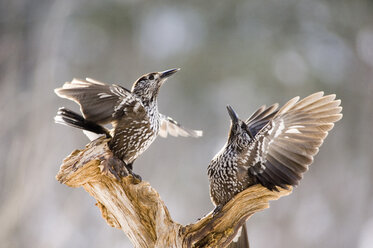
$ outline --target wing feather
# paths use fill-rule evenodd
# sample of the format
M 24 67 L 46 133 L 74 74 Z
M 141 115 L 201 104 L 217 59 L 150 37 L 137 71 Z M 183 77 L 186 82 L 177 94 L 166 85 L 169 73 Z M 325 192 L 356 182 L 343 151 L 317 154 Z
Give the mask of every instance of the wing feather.
M 334 127 L 334 123 L 342 118 L 340 100 L 335 100 L 335 95 L 326 95 L 325 97 L 323 92 L 317 92 L 299 101 L 299 97 L 295 97 L 289 101 L 272 116 L 256 135 L 250 144 L 247 152 L 248 158 L 249 173 L 253 174 L 261 184 L 272 190 L 277 186 L 282 187 L 286 187 L 286 185 L 297 185 L 302 177 L 303 173 L 308 170 L 308 166 L 313 162 L 313 157 L 318 151 L 329 131 Z M 256 122 L 259 123 L 257 119 L 266 115 L 266 111 L 265 107 L 260 107 L 247 121 L 248 125 Z M 267 112 L 273 114 L 275 110 Z
M 86 80 L 74 79 L 70 82 L 67 82 L 60 88 L 55 89 L 55 93 L 59 96 L 74 101 L 80 105 L 80 109 L 85 119 L 100 124 L 108 124 L 122 115 L 127 111 L 133 111 L 136 105 L 138 110 L 143 107 L 140 101 L 135 97 L 132 94 L 129 90 L 115 84 L 111 85 L 106 84 L 93 79 L 87 78 Z
M 266 109 L 266 105 L 261 106 L 259 109 L 258 109 L 247 119 L 246 123 L 250 123 L 252 120 L 256 119 L 256 117 Z
M 307 106 L 320 99 L 324 94 L 324 92 L 320 91 L 322 92 L 317 92 L 306 97 L 301 100 L 297 103 L 297 108 L 295 109 L 300 109 L 304 107 L 305 106 Z
M 176 137 L 180 136 L 185 137 L 201 137 L 204 133 L 200 130 L 194 130 L 187 128 L 184 127 L 171 118 L 163 115 L 161 115 L 161 119 L 160 126 L 159 135 L 164 138 L 166 138 L 169 134 L 172 136 Z
M 299 99 L 299 96 L 295 97 L 290 100 L 278 111 L 277 115 L 281 115 L 287 112 L 292 108 L 293 108 L 296 103 Z
M 252 135 L 255 136 L 277 113 L 278 104 L 276 103 L 267 108 L 266 107 L 265 105 L 261 106 L 252 116 L 247 119 L 245 123 L 246 123 Z
M 285 166 L 281 166 L 282 164 L 271 156 L 269 156 L 266 163 L 269 162 L 271 165 L 272 166 L 283 173 L 287 175 L 287 177 L 292 178 L 290 179 L 296 182 L 299 181 L 302 177 L 302 172 L 297 172 Z M 285 184 L 290 184 L 286 182 L 285 182 Z M 271 169 L 274 170 L 276 169 Z
M 280 183 L 284 185 L 289 184 L 290 181 L 291 183 L 292 184 L 297 184 L 297 182 L 302 178 L 299 176 L 296 175 L 298 174 L 295 174 L 286 167 L 280 167 L 276 166 L 271 162 L 268 160 L 267 159 L 266 165 L 266 169 L 268 169 L 268 173 L 273 179 L 280 178 Z

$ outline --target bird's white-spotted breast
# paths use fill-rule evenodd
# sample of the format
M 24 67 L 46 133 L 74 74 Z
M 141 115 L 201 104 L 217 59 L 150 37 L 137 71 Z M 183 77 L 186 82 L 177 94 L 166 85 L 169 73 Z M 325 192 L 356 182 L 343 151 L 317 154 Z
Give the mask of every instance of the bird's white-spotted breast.
M 237 155 L 233 148 L 228 147 L 217 154 L 208 167 L 208 173 L 210 184 L 210 196 L 215 205 L 219 205 L 224 204 L 230 200 L 236 194 L 243 190 L 247 186 L 243 177 L 246 177 Z
M 150 146 L 157 136 L 159 131 L 159 114 L 156 105 L 152 105 L 145 108 L 145 111 L 134 113 L 126 113 L 126 116 L 116 123 L 115 122 L 115 126 L 114 131 L 112 135 L 113 137 L 109 144 L 111 149 L 112 149 L 117 157 L 123 160 L 127 164 L 131 163 Z

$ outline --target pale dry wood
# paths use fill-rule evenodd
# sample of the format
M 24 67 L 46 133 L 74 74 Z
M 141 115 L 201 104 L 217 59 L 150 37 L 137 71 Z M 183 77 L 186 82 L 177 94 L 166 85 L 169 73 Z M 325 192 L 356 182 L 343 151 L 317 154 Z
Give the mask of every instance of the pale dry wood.
M 270 191 L 259 185 L 253 186 L 240 193 L 224 206 L 220 212 L 214 216 L 210 213 L 195 223 L 184 226 L 172 220 L 167 208 L 157 192 L 145 181 L 140 182 L 131 176 L 124 177 L 120 182 L 106 170 L 103 170 L 102 163 L 110 163 L 113 158 L 107 144 L 107 139 L 102 138 L 88 144 L 85 149 L 75 151 L 64 160 L 59 172 L 56 177 L 58 181 L 72 187 L 82 187 L 97 200 L 97 204 L 104 218 L 109 225 L 123 230 L 135 247 L 224 247 L 229 244 L 242 224 L 256 212 L 269 207 L 269 201 L 291 193 L 291 188 L 287 190 L 282 189 L 278 192 Z

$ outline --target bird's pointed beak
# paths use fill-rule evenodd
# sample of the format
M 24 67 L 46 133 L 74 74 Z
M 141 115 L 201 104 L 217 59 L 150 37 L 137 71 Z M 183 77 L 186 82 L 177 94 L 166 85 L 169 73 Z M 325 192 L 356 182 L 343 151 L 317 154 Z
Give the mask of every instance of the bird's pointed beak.
M 165 79 L 171 76 L 180 70 L 180 68 L 172 68 L 174 69 L 165 70 L 167 71 L 160 72 L 160 77 L 163 79 Z
M 237 123 L 239 119 L 237 114 L 229 104 L 227 107 L 227 109 L 229 114 L 232 121 L 232 123 Z

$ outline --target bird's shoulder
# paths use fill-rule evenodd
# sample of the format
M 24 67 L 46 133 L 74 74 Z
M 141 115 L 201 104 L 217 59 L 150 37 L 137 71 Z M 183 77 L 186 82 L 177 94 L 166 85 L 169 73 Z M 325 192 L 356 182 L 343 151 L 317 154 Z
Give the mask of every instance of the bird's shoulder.
M 112 84 L 111 86 L 110 84 L 110 91 L 119 98 L 116 102 L 114 109 L 113 117 L 118 118 L 125 117 L 129 119 L 142 119 L 146 118 L 146 109 L 143 103 L 140 98 L 127 89 L 121 86 L 116 84 Z

